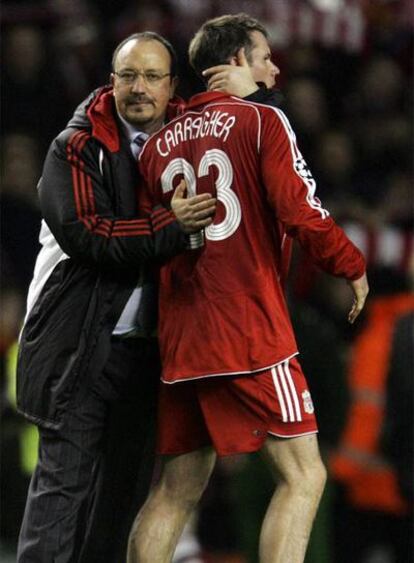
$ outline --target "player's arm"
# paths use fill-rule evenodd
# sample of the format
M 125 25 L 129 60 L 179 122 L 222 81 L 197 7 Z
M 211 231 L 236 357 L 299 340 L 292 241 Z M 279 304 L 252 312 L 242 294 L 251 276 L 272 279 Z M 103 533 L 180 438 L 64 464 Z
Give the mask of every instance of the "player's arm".
M 354 294 L 354 303 L 349 314 L 349 321 L 354 322 L 364 305 L 368 292 L 368 285 L 365 272 L 365 260 L 358 248 L 350 241 L 343 231 L 332 219 L 315 194 L 316 184 L 296 144 L 296 137 L 285 115 L 279 110 L 270 110 L 262 121 L 261 152 L 261 163 L 263 180 L 267 189 L 269 201 L 275 210 L 277 217 L 285 227 L 287 234 L 297 239 L 316 264 L 331 275 L 342 277 L 348 281 Z
M 164 208 L 157 210 L 148 218 L 128 218 L 116 216 L 110 190 L 99 166 L 101 146 L 86 132 L 82 131 L 64 132 L 53 142 L 46 158 L 42 178 L 39 185 L 39 195 L 42 212 L 46 222 L 62 249 L 67 255 L 91 266 L 106 268 L 129 268 L 140 265 L 145 260 L 172 256 L 183 250 L 186 245 L 186 237 L 172 213 Z

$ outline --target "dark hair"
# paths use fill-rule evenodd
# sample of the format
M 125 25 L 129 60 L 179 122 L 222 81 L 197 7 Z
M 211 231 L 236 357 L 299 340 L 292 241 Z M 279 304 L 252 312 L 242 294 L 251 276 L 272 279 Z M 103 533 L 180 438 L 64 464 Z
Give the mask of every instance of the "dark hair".
M 220 64 L 226 64 L 232 56 L 236 55 L 241 48 L 245 48 L 246 56 L 248 58 L 253 47 L 253 43 L 251 39 L 251 32 L 257 31 L 268 37 L 267 31 L 259 21 L 243 13 L 232 15 L 226 15 L 211 19 L 204 23 L 194 36 L 190 43 L 189 50 L 189 56 L 190 64 L 198 74 L 207 68 Z
M 170 55 L 171 59 L 171 65 L 170 70 L 172 78 L 177 75 L 177 56 L 175 50 L 170 42 L 166 39 L 157 33 L 149 31 L 145 31 L 143 32 L 135 33 L 125 38 L 122 42 L 118 44 L 113 53 L 112 60 L 112 70 L 115 71 L 115 65 L 117 57 L 120 51 L 125 44 L 132 40 L 153 41 L 157 41 L 163 45 L 168 51 Z

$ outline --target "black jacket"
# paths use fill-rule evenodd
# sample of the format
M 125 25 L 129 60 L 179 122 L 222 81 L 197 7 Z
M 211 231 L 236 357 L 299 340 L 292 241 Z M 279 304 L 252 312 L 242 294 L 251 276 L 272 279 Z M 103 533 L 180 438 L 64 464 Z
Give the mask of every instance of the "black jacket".
M 40 238 L 43 246 L 39 254 L 28 299 L 28 311 L 21 336 L 17 370 L 17 402 L 19 411 L 32 421 L 45 427 L 58 427 L 66 411 L 73 406 L 74 392 L 84 380 L 101 370 L 109 353 L 111 333 L 133 289 L 145 279 L 145 267 L 148 261 L 163 260 L 180 252 L 185 248 L 186 238 L 169 210 L 162 208 L 155 209 L 150 218 L 139 219 L 134 188 L 139 189 L 140 179 L 137 165 L 132 156 L 129 143 L 117 121 L 111 87 L 98 90 L 79 106 L 67 127 L 52 143 L 46 158 L 38 189 L 43 219 Z

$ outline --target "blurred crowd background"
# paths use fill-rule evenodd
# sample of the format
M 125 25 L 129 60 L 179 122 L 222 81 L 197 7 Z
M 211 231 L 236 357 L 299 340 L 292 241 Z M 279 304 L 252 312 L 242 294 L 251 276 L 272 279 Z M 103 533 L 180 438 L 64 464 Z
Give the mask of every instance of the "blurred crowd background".
M 36 433 L 14 410 L 13 381 L 17 338 L 24 314 L 26 294 L 38 248 L 40 218 L 36 189 L 46 151 L 53 137 L 63 128 L 80 101 L 93 89 L 108 82 L 111 55 L 116 44 L 133 31 L 154 30 L 167 37 L 177 49 L 180 63 L 180 95 L 187 98 L 203 88 L 186 62 L 188 40 L 206 18 L 243 11 L 263 21 L 269 32 L 274 61 L 282 71 L 277 83 L 285 97 L 283 107 L 296 131 L 299 146 L 318 183 L 317 195 L 368 258 L 371 292 L 364 316 L 351 328 L 345 320 L 352 296 L 346 284 L 317 272 L 299 250 L 295 253 L 288 296 L 304 367 L 316 406 L 322 451 L 331 477 L 315 524 L 307 563 L 409 563 L 412 559 L 413 465 L 413 277 L 413 52 L 414 8 L 412 0 L 120 0 L 56 0 L 4 1 L 2 6 L 1 83 L 2 119 L 1 142 L 1 342 L 0 407 L 1 425 L 1 498 L 0 555 L 13 554 L 30 476 L 36 456 Z M 272 490 L 271 478 L 258 456 L 221 460 L 182 548 L 182 561 L 255 563 L 259 525 Z

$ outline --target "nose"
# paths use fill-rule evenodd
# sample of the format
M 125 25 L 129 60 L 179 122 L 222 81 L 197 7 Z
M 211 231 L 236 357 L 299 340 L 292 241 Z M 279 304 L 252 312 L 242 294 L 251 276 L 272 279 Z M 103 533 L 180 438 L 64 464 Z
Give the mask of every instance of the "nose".
M 136 78 L 131 87 L 132 91 L 135 93 L 139 93 L 146 92 L 146 83 L 143 75 L 142 74 L 138 74 Z
M 276 66 L 273 62 L 272 65 L 272 72 L 274 77 L 278 76 L 280 74 L 280 70 L 278 66 Z

